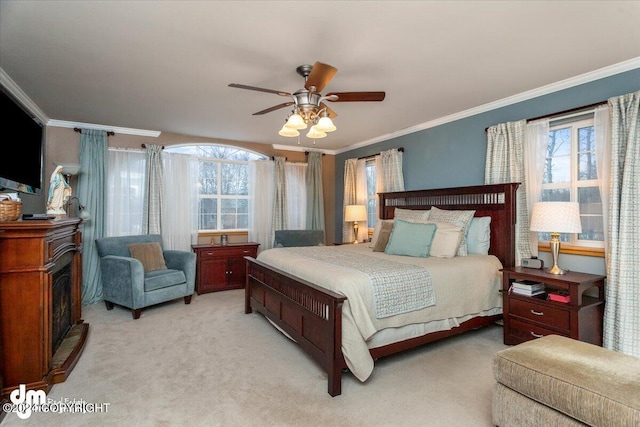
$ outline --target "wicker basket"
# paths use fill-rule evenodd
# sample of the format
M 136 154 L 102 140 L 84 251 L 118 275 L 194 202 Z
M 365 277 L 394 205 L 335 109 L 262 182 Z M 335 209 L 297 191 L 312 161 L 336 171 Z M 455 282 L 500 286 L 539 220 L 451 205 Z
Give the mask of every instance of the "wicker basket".
M 0 198 L 0 221 L 15 221 L 20 217 L 22 205 L 21 201 L 14 201 L 11 197 L 3 194 Z

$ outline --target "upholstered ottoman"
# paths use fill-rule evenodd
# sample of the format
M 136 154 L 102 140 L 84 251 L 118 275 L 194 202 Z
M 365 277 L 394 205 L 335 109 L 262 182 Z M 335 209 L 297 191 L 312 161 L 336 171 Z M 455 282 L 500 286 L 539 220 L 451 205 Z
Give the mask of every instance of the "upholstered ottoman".
M 494 424 L 501 427 L 520 426 L 607 426 L 615 427 L 630 426 L 640 427 L 640 359 L 590 344 L 557 335 L 549 335 L 532 341 L 528 341 L 500 351 L 494 356 L 493 369 L 496 382 L 493 392 L 492 415 Z

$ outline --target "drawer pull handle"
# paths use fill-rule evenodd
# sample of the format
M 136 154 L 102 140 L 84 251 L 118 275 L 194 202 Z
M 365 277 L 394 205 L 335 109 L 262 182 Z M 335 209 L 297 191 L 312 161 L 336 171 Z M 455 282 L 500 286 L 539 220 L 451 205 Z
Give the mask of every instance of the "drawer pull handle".
M 215 253 L 213 252 L 208 252 L 207 255 L 212 255 Z
M 539 334 L 537 334 L 533 332 L 530 332 L 531 335 L 536 338 L 540 338 L 544 336 L 545 335 Z
M 542 316 L 545 314 L 542 312 L 536 311 L 532 309 L 531 308 L 530 312 L 535 315 L 538 316 Z
M 251 251 L 247 250 L 244 250 L 243 253 L 248 253 Z

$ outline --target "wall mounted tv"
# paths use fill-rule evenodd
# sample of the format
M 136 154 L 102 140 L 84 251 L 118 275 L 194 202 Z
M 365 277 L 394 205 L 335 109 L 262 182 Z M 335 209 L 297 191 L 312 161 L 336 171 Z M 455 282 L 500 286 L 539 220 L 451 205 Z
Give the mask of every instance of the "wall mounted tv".
M 42 194 L 43 172 L 43 150 L 45 131 L 44 127 L 35 117 L 14 100 L 4 89 L 0 86 L 0 128 L 5 144 L 15 147 L 14 156 L 3 155 L 0 164 L 0 191 L 8 192 L 15 191 L 34 194 Z

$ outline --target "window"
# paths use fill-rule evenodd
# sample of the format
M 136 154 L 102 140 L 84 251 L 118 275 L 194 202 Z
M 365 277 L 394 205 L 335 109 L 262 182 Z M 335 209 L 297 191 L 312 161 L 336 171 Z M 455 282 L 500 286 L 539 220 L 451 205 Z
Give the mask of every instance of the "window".
M 372 231 L 377 221 L 377 205 L 378 197 L 376 191 L 376 174 L 375 159 L 366 160 L 365 167 L 367 186 L 367 214 L 368 228 Z
M 228 231 L 244 231 L 248 229 L 249 221 L 249 161 L 266 159 L 266 156 L 235 147 L 219 145 L 190 145 L 192 146 L 170 147 L 167 151 L 189 154 L 199 157 L 198 208 L 198 227 L 200 232 L 223 230 Z
M 582 117 L 569 122 L 565 121 L 550 126 L 548 147 L 543 180 L 542 201 L 571 201 L 579 203 L 582 228 L 582 233 L 576 234 L 560 234 L 561 241 L 577 246 L 604 247 L 603 217 L 596 163 L 594 122 L 593 118 L 586 118 Z M 539 233 L 539 240 L 548 241 L 551 233 Z

